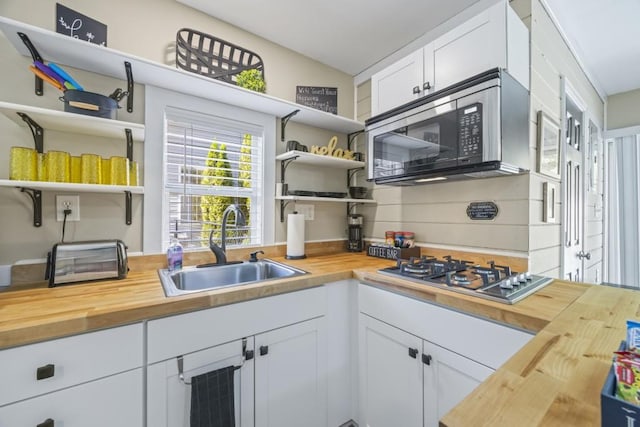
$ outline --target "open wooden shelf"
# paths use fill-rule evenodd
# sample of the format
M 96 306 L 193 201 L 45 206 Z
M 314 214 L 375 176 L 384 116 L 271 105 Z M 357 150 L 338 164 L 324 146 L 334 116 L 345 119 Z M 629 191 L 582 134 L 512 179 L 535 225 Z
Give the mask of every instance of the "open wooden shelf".
M 122 193 L 127 191 L 133 194 L 144 194 L 144 187 L 140 186 L 101 185 L 95 184 L 64 183 L 58 182 L 30 181 L 22 181 L 1 179 L 0 182 L 0 187 L 7 187 L 26 188 L 43 191 L 64 191 L 73 192 L 96 193 Z

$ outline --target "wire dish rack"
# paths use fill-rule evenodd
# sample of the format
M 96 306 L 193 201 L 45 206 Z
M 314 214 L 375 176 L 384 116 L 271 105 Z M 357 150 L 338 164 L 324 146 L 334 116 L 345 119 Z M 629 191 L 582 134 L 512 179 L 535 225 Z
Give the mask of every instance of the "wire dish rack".
M 176 37 L 176 66 L 187 71 L 230 83 L 236 84 L 236 75 L 245 70 L 258 69 L 264 80 L 264 65 L 260 56 L 253 52 L 226 41 L 193 29 L 183 28 L 178 31 Z

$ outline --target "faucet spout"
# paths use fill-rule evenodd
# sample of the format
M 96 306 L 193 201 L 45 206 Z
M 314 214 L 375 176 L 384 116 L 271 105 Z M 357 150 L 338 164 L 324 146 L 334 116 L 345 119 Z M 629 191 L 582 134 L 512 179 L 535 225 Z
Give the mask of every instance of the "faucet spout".
M 226 241 L 227 223 L 229 215 L 233 212 L 235 216 L 235 227 L 241 227 L 246 225 L 246 220 L 244 214 L 236 204 L 231 204 L 223 211 L 221 234 L 221 247 L 216 244 L 213 240 L 213 234 L 214 230 L 211 231 L 209 238 L 209 248 L 215 254 L 217 264 L 224 264 L 227 262 L 226 255 Z

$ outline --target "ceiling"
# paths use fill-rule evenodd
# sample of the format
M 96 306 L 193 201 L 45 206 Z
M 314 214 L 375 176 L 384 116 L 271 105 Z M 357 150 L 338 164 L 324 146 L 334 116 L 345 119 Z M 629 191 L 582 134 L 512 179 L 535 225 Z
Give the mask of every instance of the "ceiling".
M 286 47 L 351 75 L 355 75 L 423 35 L 480 0 L 288 0 L 266 1 L 244 0 L 177 0 L 182 3 L 278 44 Z
M 576 53 L 597 89 L 606 95 L 610 95 L 640 88 L 640 26 L 637 21 L 640 16 L 640 0 L 619 0 L 602 2 L 602 0 L 544 0 L 554 18 Z
M 248 0 L 176 0 L 184 4 L 354 76 L 419 38 L 457 14 L 482 0 L 339 0 L 308 1 L 292 0 L 262 1 Z M 635 22 L 640 14 L 640 0 L 619 0 L 604 2 L 600 0 L 542 0 L 562 30 L 596 88 L 604 96 L 640 88 L 640 26 Z

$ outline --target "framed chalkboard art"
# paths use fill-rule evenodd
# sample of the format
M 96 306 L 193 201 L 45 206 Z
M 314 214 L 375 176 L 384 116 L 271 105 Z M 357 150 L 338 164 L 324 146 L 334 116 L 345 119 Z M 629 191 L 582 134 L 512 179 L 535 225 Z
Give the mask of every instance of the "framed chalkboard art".
M 296 103 L 337 115 L 337 105 L 338 89 L 333 87 L 298 86 L 296 86 Z
M 100 22 L 56 2 L 56 32 L 62 34 L 75 38 L 87 41 L 91 43 L 100 45 L 107 46 L 107 26 Z

